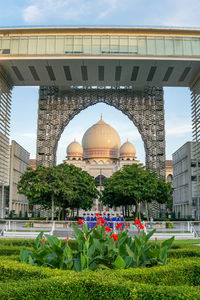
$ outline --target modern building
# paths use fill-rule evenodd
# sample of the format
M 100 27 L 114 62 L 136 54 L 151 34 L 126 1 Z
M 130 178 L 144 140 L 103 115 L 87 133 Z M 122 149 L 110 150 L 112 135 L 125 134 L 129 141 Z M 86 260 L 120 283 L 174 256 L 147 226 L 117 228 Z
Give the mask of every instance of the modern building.
M 200 109 L 200 29 L 194 28 L 161 28 L 117 27 L 94 27 L 74 27 L 0 28 L 0 132 L 3 136 L 0 141 L 0 157 L 5 157 L 4 163 L 0 165 L 0 184 L 4 187 L 8 170 L 8 137 L 10 117 L 11 95 L 13 86 L 36 86 L 40 87 L 39 98 L 36 160 L 38 165 L 53 166 L 56 162 L 56 153 L 58 142 L 63 131 L 69 122 L 82 110 L 97 103 L 102 102 L 112 106 L 121 111 L 130 119 L 137 128 L 144 143 L 146 158 L 145 165 L 150 169 L 157 172 L 161 178 L 165 178 L 165 131 L 164 98 L 163 87 L 188 87 L 191 91 L 193 135 L 197 147 L 194 153 L 196 161 L 200 160 L 200 128 L 199 123 Z M 200 168 L 197 163 L 196 176 L 200 177 Z
M 124 165 L 139 164 L 139 162 L 136 158 L 136 148 L 131 142 L 127 141 L 121 145 L 120 137 L 117 131 L 104 121 L 103 122 L 102 116 L 99 121 L 88 129 L 83 136 L 82 141 L 82 145 L 75 140 L 67 146 L 67 154 L 66 159 L 64 162 L 68 164 L 72 164 L 83 169 L 93 176 L 98 183 L 102 183 L 105 178 L 111 176 L 115 172 L 122 168 Z M 92 209 L 95 211 L 100 210 L 100 204 L 97 198 Z M 101 190 L 101 184 L 99 188 Z
M 30 154 L 21 146 L 16 142 L 12 140 L 10 148 L 10 164 L 9 185 L 9 212 L 14 210 L 14 214 L 19 215 L 21 210 L 22 216 L 24 215 L 27 210 L 28 213 L 28 202 L 27 198 L 23 195 L 18 193 L 17 186 L 18 183 L 22 174 L 26 171 L 27 167 L 29 167 L 29 158 Z
M 172 155 L 173 171 L 173 186 L 174 190 L 173 195 L 173 209 L 177 217 L 186 218 L 191 217 L 200 220 L 200 195 L 198 192 L 198 186 L 200 178 L 196 174 L 197 163 L 194 151 L 195 142 L 187 142 L 181 147 Z

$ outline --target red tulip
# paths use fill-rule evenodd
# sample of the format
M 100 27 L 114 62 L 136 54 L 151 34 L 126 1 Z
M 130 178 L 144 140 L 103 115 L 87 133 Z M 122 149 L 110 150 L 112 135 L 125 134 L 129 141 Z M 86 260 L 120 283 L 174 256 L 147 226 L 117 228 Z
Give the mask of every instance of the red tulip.
M 135 226 L 137 223 L 139 225 L 141 223 L 140 220 L 136 219 L 134 222 Z
M 100 214 L 101 213 L 97 213 L 94 215 L 98 217 Z
M 105 226 L 105 230 L 108 232 L 113 231 L 107 226 Z
M 83 219 L 79 219 L 78 222 L 78 223 L 83 224 L 84 222 L 84 220 Z
M 140 229 L 142 229 L 143 231 L 144 228 L 145 227 L 141 224 L 139 224 Z
M 68 243 L 69 237 L 68 235 L 67 238 L 65 238 L 66 243 Z
M 123 225 L 124 224 L 120 223 L 116 226 L 117 229 L 121 229 Z
M 118 241 L 118 235 L 116 234 L 112 234 L 111 237 L 112 239 L 113 237 L 114 241 Z

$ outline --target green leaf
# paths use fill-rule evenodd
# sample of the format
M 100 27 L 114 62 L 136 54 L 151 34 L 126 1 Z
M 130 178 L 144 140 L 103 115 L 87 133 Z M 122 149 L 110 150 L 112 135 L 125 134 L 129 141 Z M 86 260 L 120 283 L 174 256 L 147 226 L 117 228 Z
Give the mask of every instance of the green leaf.
M 113 265 L 115 268 L 116 269 L 124 269 L 126 265 L 126 263 L 123 258 L 119 255 L 118 255 L 113 264 Z
M 20 254 L 19 258 L 21 262 L 26 262 L 27 263 L 29 258 L 28 249 L 27 251 L 26 247 L 23 247 L 21 251 L 20 250 Z
M 161 243 L 161 247 L 166 247 L 167 245 L 167 249 L 171 248 L 171 246 L 174 240 L 174 236 L 170 238 L 171 239 L 166 240 Z
M 156 231 L 156 229 L 153 229 L 153 230 L 149 232 L 146 236 L 146 243 Z
M 41 241 L 43 237 L 44 233 L 42 232 L 40 232 L 35 241 L 35 242 L 37 249 L 40 245 L 41 247 Z
M 90 258 L 91 257 L 94 255 L 95 249 L 95 245 L 93 244 L 88 250 L 87 254 Z
M 28 263 L 33 266 L 35 265 L 33 258 L 32 259 L 31 255 L 29 255 Z
M 85 256 L 81 253 L 81 270 L 85 269 L 86 263 L 87 260 Z
M 134 254 L 131 250 L 129 246 L 126 244 L 126 248 L 128 255 L 134 259 L 135 259 L 135 255 Z
M 126 256 L 125 260 L 124 260 L 126 264 L 125 268 L 129 268 L 132 262 L 132 257 L 128 256 Z
M 80 259 L 74 259 L 74 265 L 73 266 L 75 271 L 79 271 L 77 272 L 81 271 L 81 263 Z
M 56 236 L 52 236 L 47 234 L 45 234 L 45 238 L 46 238 L 49 245 L 51 246 L 56 245 L 57 246 L 59 242 L 58 238 Z

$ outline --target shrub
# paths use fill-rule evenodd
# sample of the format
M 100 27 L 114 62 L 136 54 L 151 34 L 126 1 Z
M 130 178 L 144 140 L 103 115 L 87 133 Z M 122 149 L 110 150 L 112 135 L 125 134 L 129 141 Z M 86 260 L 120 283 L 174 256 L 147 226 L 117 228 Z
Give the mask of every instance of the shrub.
M 172 238 L 161 243 L 157 242 L 154 245 L 148 242 L 155 230 L 146 235 L 144 231 L 137 237 L 132 238 L 128 236 L 127 230 L 118 234 L 108 233 L 112 230 L 107 226 L 104 227 L 105 220 L 99 219 L 99 225 L 95 228 L 89 230 L 86 224 L 83 225 L 82 231 L 74 225 L 73 227 L 74 231 L 77 236 L 76 241 L 78 246 L 78 250 L 72 250 L 68 243 L 68 239 L 66 239 L 66 245 L 62 247 L 62 243 L 55 236 L 45 235 L 41 232 L 36 239 L 34 251 L 27 250 L 24 246 L 20 254 L 20 260 L 29 264 L 39 266 L 48 266 L 53 268 L 57 268 L 77 271 L 103 269 L 108 268 L 119 269 L 149 265 L 165 264 L 167 259 L 167 251 L 171 246 L 174 238 Z M 143 226 L 137 219 L 137 227 L 143 230 Z M 122 229 L 123 224 L 119 223 L 115 228 Z M 84 223 L 81 219 L 79 223 Z

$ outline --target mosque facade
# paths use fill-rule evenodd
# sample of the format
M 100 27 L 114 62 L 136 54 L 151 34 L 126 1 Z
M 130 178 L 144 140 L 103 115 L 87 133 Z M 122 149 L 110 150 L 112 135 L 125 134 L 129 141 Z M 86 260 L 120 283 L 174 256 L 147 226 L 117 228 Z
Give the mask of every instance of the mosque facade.
M 99 186 L 100 191 L 102 188 L 101 184 L 105 178 L 109 177 L 115 172 L 121 169 L 125 165 L 139 164 L 140 163 L 136 158 L 136 149 L 134 145 L 127 140 L 125 143 L 121 144 L 120 137 L 117 131 L 103 120 L 101 115 L 101 119 L 87 130 L 84 134 L 82 140 L 82 145 L 75 140 L 68 145 L 67 150 L 65 163 L 74 165 L 86 171 L 95 178 L 96 182 L 100 185 Z M 97 211 L 104 209 L 99 202 L 97 198 L 93 205 L 92 210 Z

